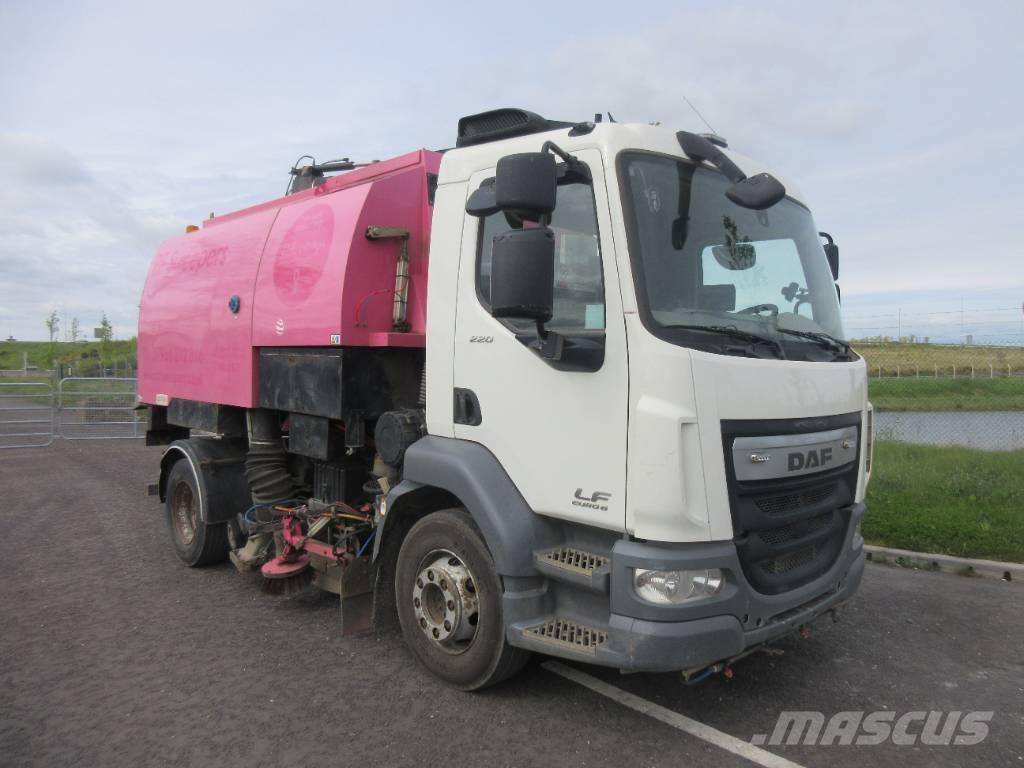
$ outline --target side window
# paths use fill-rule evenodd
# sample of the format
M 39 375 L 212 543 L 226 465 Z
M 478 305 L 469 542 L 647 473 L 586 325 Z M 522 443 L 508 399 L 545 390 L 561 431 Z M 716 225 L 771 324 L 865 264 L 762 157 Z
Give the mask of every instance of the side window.
M 550 226 L 556 238 L 554 308 L 554 316 L 547 326 L 564 334 L 603 330 L 605 326 L 604 288 L 594 195 L 590 184 L 572 183 L 559 186 L 554 214 Z M 486 218 L 481 222 L 476 275 L 478 296 L 485 307 L 489 307 L 492 249 L 494 236 L 510 228 L 503 213 L 499 212 Z M 517 332 L 530 332 L 535 329 L 535 323 L 504 320 L 505 324 Z

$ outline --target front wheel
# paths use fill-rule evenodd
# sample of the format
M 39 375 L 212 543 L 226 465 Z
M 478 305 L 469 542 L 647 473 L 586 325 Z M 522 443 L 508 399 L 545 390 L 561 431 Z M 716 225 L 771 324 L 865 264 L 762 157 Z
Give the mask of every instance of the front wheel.
M 464 509 L 449 509 L 430 514 L 415 524 L 403 542 L 399 555 L 395 583 L 398 616 L 404 638 L 420 662 L 433 674 L 463 690 L 476 690 L 499 682 L 518 672 L 529 658 L 529 653 L 507 644 L 502 611 L 502 589 L 491 556 L 470 516 Z
M 181 459 L 171 468 L 167 482 L 165 511 L 175 551 L 180 560 L 190 567 L 200 566 L 220 562 L 226 558 L 228 550 L 226 525 L 222 523 L 209 525 L 202 521 L 200 511 L 201 490 L 198 485 L 190 463 L 187 459 Z

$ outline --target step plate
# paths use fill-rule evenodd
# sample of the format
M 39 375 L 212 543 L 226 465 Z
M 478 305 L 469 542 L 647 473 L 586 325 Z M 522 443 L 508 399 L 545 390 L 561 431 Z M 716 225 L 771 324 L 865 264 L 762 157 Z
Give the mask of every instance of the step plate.
M 524 635 L 569 648 L 577 652 L 593 654 L 597 648 L 605 644 L 608 638 L 608 632 L 571 621 L 558 619 L 554 619 L 543 623 L 529 627 L 524 630 Z
M 607 557 L 568 547 L 562 547 L 538 553 L 538 556 L 545 564 L 583 574 L 590 574 L 608 563 Z

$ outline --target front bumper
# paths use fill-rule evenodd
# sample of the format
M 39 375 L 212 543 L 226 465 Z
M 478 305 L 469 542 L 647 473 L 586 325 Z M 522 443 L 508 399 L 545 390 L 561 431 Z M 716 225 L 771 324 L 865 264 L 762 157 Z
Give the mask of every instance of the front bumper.
M 781 594 L 767 595 L 755 591 L 744 576 L 735 547 L 731 541 L 676 545 L 620 540 L 611 548 L 610 600 L 601 607 L 602 616 L 596 616 L 597 603 L 572 601 L 575 614 L 585 623 L 607 629 L 607 640 L 583 652 L 555 646 L 536 648 L 548 653 L 629 671 L 673 671 L 699 668 L 725 660 L 794 632 L 852 596 L 860 585 L 864 567 L 863 541 L 856 533 L 864 514 L 864 504 L 854 504 L 850 510 L 850 521 L 841 553 L 826 573 L 806 584 Z M 676 606 L 655 605 L 639 600 L 632 588 L 632 576 L 634 568 L 657 569 L 721 569 L 726 583 L 717 595 Z M 520 630 L 524 625 L 512 625 L 509 637 L 515 645 L 533 646 Z

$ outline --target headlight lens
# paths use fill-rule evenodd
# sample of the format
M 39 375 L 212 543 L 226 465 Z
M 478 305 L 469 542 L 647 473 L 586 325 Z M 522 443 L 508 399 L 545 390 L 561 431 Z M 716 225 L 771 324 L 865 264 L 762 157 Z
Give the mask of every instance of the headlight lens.
M 690 600 L 710 596 L 719 592 L 723 584 L 722 572 L 718 569 L 686 570 L 657 570 L 635 569 L 633 581 L 635 592 L 640 599 L 655 604 L 677 604 Z

